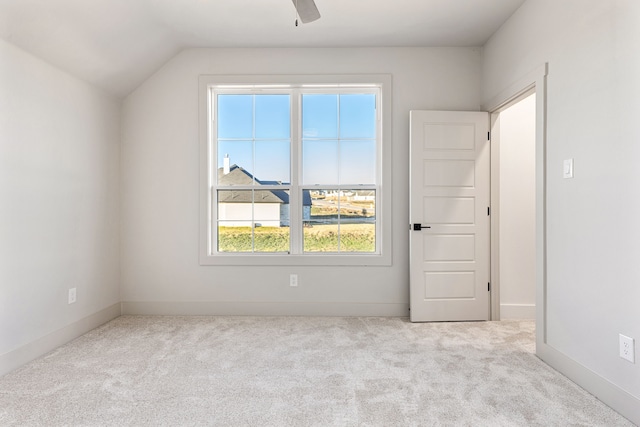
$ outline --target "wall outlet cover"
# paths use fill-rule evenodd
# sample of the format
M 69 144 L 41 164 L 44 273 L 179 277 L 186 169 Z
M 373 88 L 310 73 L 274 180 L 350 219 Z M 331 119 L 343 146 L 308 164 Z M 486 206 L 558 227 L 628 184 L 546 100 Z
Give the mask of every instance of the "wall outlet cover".
M 634 339 L 621 334 L 619 336 L 620 350 L 619 348 L 620 353 L 620 357 L 631 362 L 631 363 L 635 363 L 635 352 Z

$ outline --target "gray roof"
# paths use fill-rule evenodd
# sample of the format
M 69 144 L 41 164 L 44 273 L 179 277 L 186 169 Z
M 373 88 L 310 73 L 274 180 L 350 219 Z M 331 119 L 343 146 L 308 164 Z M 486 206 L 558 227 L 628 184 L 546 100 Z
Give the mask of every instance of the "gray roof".
M 252 200 L 251 190 L 218 190 L 218 201 L 225 203 L 250 203 L 253 201 L 256 203 L 289 203 L 289 195 L 287 191 L 283 190 L 254 190 L 254 195 L 255 199 Z M 254 184 L 254 176 L 243 168 L 234 164 L 230 169 L 229 174 L 224 174 L 223 168 L 218 168 L 218 184 L 224 186 L 242 185 L 246 186 Z M 303 190 L 303 206 L 311 206 L 311 198 L 309 190 Z M 286 185 L 287 183 L 272 181 L 261 181 L 255 178 L 256 185 Z

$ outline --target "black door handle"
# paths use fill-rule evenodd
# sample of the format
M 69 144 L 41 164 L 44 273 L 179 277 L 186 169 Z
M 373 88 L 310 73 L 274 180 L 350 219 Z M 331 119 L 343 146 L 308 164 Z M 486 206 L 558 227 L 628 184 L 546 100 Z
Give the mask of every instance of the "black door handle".
M 413 230 L 416 231 L 420 231 L 422 229 L 428 229 L 432 227 L 430 226 L 426 226 L 419 223 L 415 223 L 417 224 L 413 224 Z

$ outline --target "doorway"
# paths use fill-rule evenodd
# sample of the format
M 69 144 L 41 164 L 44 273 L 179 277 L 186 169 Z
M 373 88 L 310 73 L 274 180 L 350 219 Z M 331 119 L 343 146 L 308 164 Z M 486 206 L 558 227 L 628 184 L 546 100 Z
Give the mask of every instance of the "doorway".
M 536 281 L 536 228 L 535 218 L 536 188 L 535 173 L 536 161 L 535 157 L 536 139 L 536 95 L 534 89 L 520 96 L 500 110 L 493 123 L 492 148 L 495 152 L 493 156 L 494 179 L 492 191 L 497 193 L 493 200 L 497 226 L 493 236 L 497 254 L 497 265 L 492 279 L 498 292 L 497 299 L 500 319 L 535 319 Z
M 483 109 L 490 112 L 491 122 L 492 144 L 500 143 L 499 139 L 500 113 L 529 95 L 535 93 L 535 229 L 535 312 L 536 334 L 536 353 L 541 357 L 547 351 L 546 308 L 547 303 L 546 274 L 546 172 L 546 100 L 548 67 L 546 63 L 533 70 L 518 81 L 512 84 L 495 97 L 489 100 L 483 105 Z M 492 279 L 496 285 L 491 296 L 492 320 L 500 320 L 500 280 L 499 215 L 492 215 L 491 257 L 492 261 L 491 269 Z M 499 168 L 492 166 L 492 194 L 491 199 L 493 207 L 499 211 L 499 192 L 494 186 L 499 180 Z M 492 149 L 492 165 L 499 165 L 499 158 L 494 158 L 500 150 Z
M 535 311 L 536 331 L 536 350 L 539 355 L 546 349 L 546 306 L 547 302 L 546 277 L 546 131 L 546 83 L 548 72 L 548 65 L 544 64 L 507 88 L 482 106 L 482 110 L 490 112 L 491 146 L 491 171 L 490 222 L 491 238 L 490 251 L 491 257 L 489 292 L 490 290 L 490 320 L 501 320 L 500 307 L 500 257 L 499 232 L 500 228 L 499 215 L 500 198 L 499 187 L 499 160 L 500 114 L 529 95 L 536 94 L 531 100 L 535 107 L 535 114 L 533 120 L 535 124 L 534 171 L 534 186 L 535 198 L 534 207 L 535 253 L 533 259 L 535 270 L 533 277 L 535 285 L 535 301 L 532 307 L 530 302 L 518 303 L 522 306 L 514 316 L 522 317 L 522 311 Z M 422 221 L 416 226 L 415 221 L 421 219 L 419 215 L 411 214 L 410 221 L 413 230 L 421 230 Z M 417 282 L 417 289 L 424 289 L 419 280 L 410 280 L 410 289 Z M 412 308 L 415 300 L 413 293 L 410 299 Z M 411 268 L 417 263 L 410 262 Z M 412 235 L 419 231 L 411 231 Z

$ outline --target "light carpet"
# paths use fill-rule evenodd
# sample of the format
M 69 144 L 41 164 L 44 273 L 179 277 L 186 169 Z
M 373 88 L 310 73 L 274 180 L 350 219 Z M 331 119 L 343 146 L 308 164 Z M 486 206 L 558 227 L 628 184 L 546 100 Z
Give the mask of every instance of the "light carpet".
M 189 426 L 193 425 L 234 426 L 632 426 L 631 423 L 534 356 L 534 322 L 526 321 L 414 324 L 399 318 L 123 316 L 0 378 L 0 426 Z

